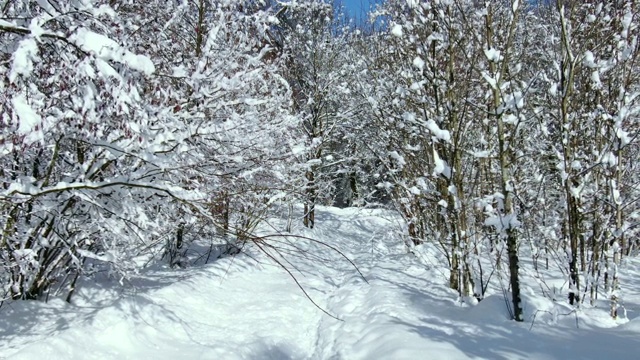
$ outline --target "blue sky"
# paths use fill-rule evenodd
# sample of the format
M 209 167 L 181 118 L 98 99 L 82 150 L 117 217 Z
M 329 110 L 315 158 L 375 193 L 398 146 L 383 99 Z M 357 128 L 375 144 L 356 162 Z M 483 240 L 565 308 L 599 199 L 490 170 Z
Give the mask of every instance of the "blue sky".
M 348 11 L 351 16 L 358 18 L 363 15 L 363 8 L 365 12 L 370 6 L 374 3 L 379 2 L 379 0 L 341 0 L 344 4 Z

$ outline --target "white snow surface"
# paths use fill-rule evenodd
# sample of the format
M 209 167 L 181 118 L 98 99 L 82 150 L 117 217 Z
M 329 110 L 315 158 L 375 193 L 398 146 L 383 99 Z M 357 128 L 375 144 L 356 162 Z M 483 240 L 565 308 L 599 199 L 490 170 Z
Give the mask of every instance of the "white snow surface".
M 296 233 L 322 241 L 339 249 L 358 266 L 367 282 L 343 259 L 327 247 L 301 239 L 291 239 L 304 253 L 288 256 L 290 270 L 318 305 L 341 320 L 325 315 L 308 300 L 286 272 L 251 245 L 244 254 L 220 259 L 212 263 L 176 270 L 157 265 L 125 283 L 124 291 L 114 282 L 85 283 L 70 305 L 56 298 L 47 302 L 13 302 L 0 307 L 0 355 L 12 359 L 389 359 L 635 359 L 640 346 L 639 302 L 629 302 L 639 297 L 637 293 L 626 292 L 628 323 L 608 319 L 606 306 L 572 312 L 565 307 L 535 293 L 529 286 L 522 287 L 526 321 L 520 324 L 508 319 L 502 293 L 490 295 L 476 305 L 465 305 L 447 285 L 447 274 L 442 272 L 443 255 L 429 244 L 420 245 L 408 252 L 398 234 L 398 217 L 389 211 L 327 208 L 319 207 L 315 230 L 293 229 Z M 640 266 L 630 266 L 626 271 L 638 271 Z

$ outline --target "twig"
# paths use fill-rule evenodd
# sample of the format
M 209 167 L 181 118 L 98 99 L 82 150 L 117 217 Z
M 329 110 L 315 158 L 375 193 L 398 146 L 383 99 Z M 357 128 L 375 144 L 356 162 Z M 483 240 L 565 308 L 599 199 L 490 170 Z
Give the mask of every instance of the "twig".
M 339 254 L 342 258 L 346 259 L 354 268 L 365 282 L 368 284 L 368 281 L 362 273 L 354 262 L 350 259 L 341 251 L 335 247 L 324 242 L 307 237 L 299 235 L 285 235 L 287 236 L 305 240 L 322 245 L 334 251 Z M 255 239 L 263 240 L 269 238 L 277 237 L 281 237 L 284 235 L 279 235 L 269 235 L 261 236 Z
M 341 321 L 345 321 L 332 314 L 317 304 L 311 297 L 300 283 L 292 272 L 277 259 L 268 252 L 262 247 L 258 241 L 254 241 L 254 244 L 266 255 L 289 274 L 289 275 L 294 281 L 299 288 L 303 293 L 308 300 L 317 308 L 327 315 L 335 319 Z

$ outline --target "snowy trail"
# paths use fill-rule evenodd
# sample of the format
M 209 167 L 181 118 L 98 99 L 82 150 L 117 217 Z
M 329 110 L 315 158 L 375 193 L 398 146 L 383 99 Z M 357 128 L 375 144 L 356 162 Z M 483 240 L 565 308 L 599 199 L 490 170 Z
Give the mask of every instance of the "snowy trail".
M 248 254 L 219 260 L 209 265 L 182 270 L 153 269 L 140 277 L 123 293 L 115 287 L 87 287 L 77 295 L 74 306 L 55 299 L 49 303 L 22 302 L 0 309 L 0 358 L 23 359 L 420 359 L 636 359 L 640 343 L 640 317 L 618 328 L 605 329 L 582 322 L 580 329 L 575 328 L 572 317 L 540 315 L 530 331 L 531 322 L 517 324 L 507 319 L 502 296 L 490 296 L 475 307 L 462 307 L 438 268 L 422 261 L 406 252 L 394 232 L 396 226 L 390 213 L 384 211 L 324 208 L 318 213 L 318 227 L 312 230 L 300 230 L 301 234 L 337 247 L 355 263 L 368 281 L 364 281 L 347 261 L 320 244 L 299 240 L 295 245 L 310 252 L 308 256 L 288 256 L 292 272 L 318 305 L 343 321 L 328 317 L 311 304 L 288 274 L 253 248 Z
M 329 311 L 338 315 L 344 322 L 338 322 L 325 319 L 321 325 L 321 338 L 330 343 L 319 349 L 318 359 L 366 359 L 375 354 L 376 358 L 385 359 L 412 359 L 418 354 L 427 354 L 434 358 L 465 358 L 464 354 L 451 345 L 427 339 L 420 339 L 420 335 L 401 319 L 410 319 L 416 315 L 412 311 L 413 297 L 417 295 L 414 290 L 421 287 L 428 288 L 428 275 L 423 265 L 416 262 L 412 255 L 404 254 L 403 245 L 388 231 L 393 229 L 393 224 L 379 216 L 348 212 L 339 217 L 331 217 L 322 219 L 325 228 L 343 232 L 344 247 L 351 250 L 350 256 L 363 273 L 368 282 L 364 282 L 357 274 L 346 269 L 337 289 L 328 301 Z M 406 280 L 401 283 L 395 283 L 398 274 Z M 328 238 L 320 230 L 321 238 Z
M 145 286 L 159 288 L 122 298 L 98 310 L 86 313 L 79 319 L 67 318 L 69 326 L 49 330 L 48 336 L 26 346 L 10 357 L 20 359 L 48 358 L 55 359 L 234 359 L 259 358 L 263 359 L 306 358 L 307 350 L 312 348 L 319 314 L 299 292 L 292 290 L 289 277 L 276 271 L 262 271 L 245 259 L 239 257 L 227 265 L 228 269 L 218 266 L 196 271 L 189 271 L 189 277 L 175 278 L 176 283 L 162 283 L 162 273 L 153 274 L 159 279 L 147 278 Z M 53 303 L 62 309 L 70 307 L 60 303 Z M 296 329 L 291 334 L 283 329 Z

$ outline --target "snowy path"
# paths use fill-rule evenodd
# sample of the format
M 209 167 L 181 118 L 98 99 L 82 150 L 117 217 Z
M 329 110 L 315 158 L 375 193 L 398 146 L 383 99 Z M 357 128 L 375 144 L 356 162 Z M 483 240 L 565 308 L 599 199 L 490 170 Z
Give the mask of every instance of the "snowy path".
M 280 271 L 264 271 L 246 258 L 239 257 L 231 261 L 222 261 L 218 264 L 201 269 L 184 271 L 184 276 L 176 276 L 175 272 L 158 272 L 136 284 L 140 291 L 94 309 L 74 309 L 59 302 L 53 302 L 51 313 L 62 312 L 61 320 L 41 331 L 49 336 L 28 345 L 11 357 L 17 359 L 65 359 L 263 359 L 306 358 L 308 349 L 313 348 L 317 329 L 316 325 L 321 316 L 300 293 L 295 291 L 288 276 Z M 80 310 L 82 315 L 78 319 L 70 312 Z M 23 342 L 23 336 L 17 335 L 13 341 Z M 37 308 L 42 316 L 47 312 Z M 16 315 L 12 321 L 21 322 Z
M 222 259 L 209 265 L 183 270 L 154 270 L 135 280 L 129 290 L 119 295 L 108 289 L 90 288 L 79 293 L 74 306 L 56 300 L 47 304 L 24 302 L 0 309 L 0 358 L 25 359 L 407 359 L 636 359 L 640 343 L 640 317 L 618 328 L 604 329 L 583 323 L 579 330 L 572 326 L 573 317 L 562 317 L 551 327 L 542 315 L 530 332 L 531 322 L 517 324 L 505 318 L 504 301 L 498 296 L 490 297 L 474 307 L 462 307 L 456 303 L 456 294 L 445 286 L 445 279 L 436 267 L 430 267 L 404 251 L 403 246 L 393 235 L 395 225 L 383 216 L 385 212 L 323 209 L 318 216 L 318 228 L 302 233 L 339 248 L 358 265 L 368 282 L 364 281 L 350 265 L 336 254 L 317 244 L 301 241 L 295 245 L 320 255 L 322 259 L 301 256 L 289 257 L 294 274 L 318 305 L 344 321 L 339 321 L 325 315 L 307 300 L 288 274 L 254 250 L 249 253 L 259 262 L 248 256 Z
M 350 250 L 349 257 L 353 259 L 368 281 L 364 282 L 360 276 L 345 265 L 337 288 L 327 302 L 327 307 L 330 312 L 336 314 L 344 321 L 340 322 L 324 317 L 320 327 L 321 338 L 326 342 L 320 346 L 316 354 L 318 359 L 367 359 L 373 357 L 384 359 L 408 359 L 415 358 L 416 354 L 428 354 L 434 358 L 464 358 L 463 354 L 452 345 L 429 339 L 422 339 L 411 320 L 417 314 L 412 310 L 421 296 L 417 289 L 429 289 L 429 275 L 422 264 L 418 263 L 412 255 L 404 254 L 403 245 L 389 231 L 393 225 L 379 216 L 370 216 L 355 213 L 338 217 L 325 215 L 321 220 L 323 225 L 317 233 L 318 237 L 329 240 L 333 236 L 341 237 L 343 247 Z M 331 235 L 322 232 L 325 228 L 330 229 Z M 451 294 L 445 294 L 444 298 L 452 299 Z M 402 282 L 397 282 L 398 278 L 402 278 Z

